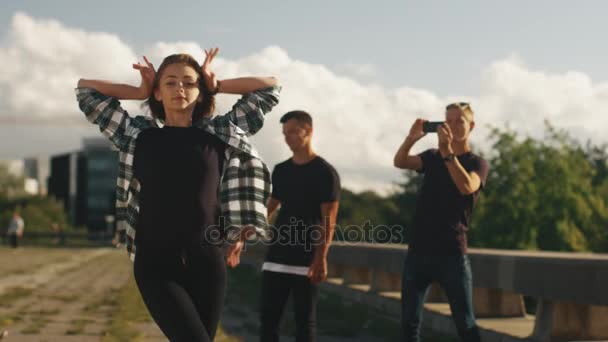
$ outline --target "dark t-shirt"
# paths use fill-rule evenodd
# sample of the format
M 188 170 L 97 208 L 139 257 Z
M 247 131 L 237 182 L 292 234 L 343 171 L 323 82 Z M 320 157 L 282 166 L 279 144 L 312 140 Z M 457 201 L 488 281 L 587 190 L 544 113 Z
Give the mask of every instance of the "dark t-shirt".
M 318 236 L 314 231 L 322 224 L 321 204 L 338 201 L 340 192 L 340 181 L 338 173 L 330 164 L 318 156 L 308 163 L 301 165 L 296 164 L 290 159 L 277 165 L 273 171 L 272 178 L 273 187 L 272 196 L 282 204 L 274 226 L 271 243 L 266 257 L 266 261 L 288 265 L 301 266 L 310 266 L 314 252 L 314 245 L 319 243 Z
M 420 172 L 424 173 L 423 183 L 418 195 L 416 210 L 414 218 L 413 231 L 410 243 L 411 250 L 422 254 L 435 254 L 446 255 L 467 253 L 467 238 L 466 233 L 470 223 L 472 212 L 480 191 L 485 185 L 488 173 L 488 163 L 480 157 L 470 152 L 457 156 L 458 160 L 467 172 L 476 172 L 481 180 L 480 189 L 471 195 L 461 195 L 450 175 L 445 162 L 437 149 L 429 149 L 420 154 L 423 164 L 423 168 Z
M 208 228 L 218 230 L 219 210 L 218 192 L 224 157 L 225 144 L 216 137 L 196 127 L 175 127 L 165 126 L 161 128 L 148 129 L 138 134 L 134 156 L 134 178 L 138 180 L 141 186 L 140 195 L 140 214 L 138 218 L 136 240 L 138 247 L 160 249 L 182 248 L 191 245 L 212 242 L 205 239 Z

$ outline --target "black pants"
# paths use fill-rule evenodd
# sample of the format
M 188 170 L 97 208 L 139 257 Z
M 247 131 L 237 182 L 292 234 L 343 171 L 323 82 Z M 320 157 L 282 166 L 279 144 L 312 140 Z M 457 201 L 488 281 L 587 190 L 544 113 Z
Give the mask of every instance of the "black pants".
M 288 298 L 290 293 L 292 294 L 295 314 L 296 330 L 296 342 L 312 342 L 316 340 L 316 310 L 318 294 L 318 286 L 312 284 L 309 278 L 305 276 L 273 272 L 268 271 L 264 271 L 262 277 L 261 304 L 261 323 L 260 342 L 274 342 L 279 341 L 279 331 L 282 315 Z
M 226 286 L 226 268 L 223 251 L 220 246 L 206 245 L 190 248 L 183 251 L 169 251 L 147 250 L 142 246 L 138 246 L 134 267 L 135 278 L 143 299 L 151 315 L 162 331 L 171 341 L 206 342 L 214 339 L 223 306 Z
M 12 248 L 17 248 L 18 246 L 18 236 L 15 234 L 9 234 L 8 237 L 9 243 Z

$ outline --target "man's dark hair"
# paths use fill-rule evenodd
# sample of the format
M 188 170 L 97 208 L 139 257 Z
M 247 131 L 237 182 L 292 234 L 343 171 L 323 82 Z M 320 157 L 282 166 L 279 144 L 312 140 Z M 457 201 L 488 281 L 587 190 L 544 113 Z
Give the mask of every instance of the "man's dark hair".
M 308 124 L 311 128 L 313 124 L 313 122 L 312 117 L 307 112 L 300 110 L 295 110 L 287 113 L 282 116 L 279 123 L 283 124 L 288 121 L 292 119 L 296 120 L 300 123 Z

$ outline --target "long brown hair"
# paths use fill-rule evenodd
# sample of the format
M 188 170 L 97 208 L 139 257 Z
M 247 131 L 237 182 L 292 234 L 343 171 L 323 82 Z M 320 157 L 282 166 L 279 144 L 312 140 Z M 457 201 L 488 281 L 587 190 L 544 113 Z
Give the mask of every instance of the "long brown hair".
M 153 117 L 164 122 L 166 114 L 162 102 L 158 101 L 154 96 L 154 92 L 158 89 L 162 75 L 167 66 L 174 64 L 184 64 L 193 68 L 199 76 L 198 84 L 202 99 L 201 101 L 196 104 L 192 114 L 192 121 L 194 122 L 206 116 L 211 115 L 215 108 L 215 98 L 207 88 L 202 71 L 201 67 L 196 60 L 190 54 L 173 54 L 165 58 L 159 67 L 156 73 L 153 85 L 153 90 L 145 104 L 147 104 Z

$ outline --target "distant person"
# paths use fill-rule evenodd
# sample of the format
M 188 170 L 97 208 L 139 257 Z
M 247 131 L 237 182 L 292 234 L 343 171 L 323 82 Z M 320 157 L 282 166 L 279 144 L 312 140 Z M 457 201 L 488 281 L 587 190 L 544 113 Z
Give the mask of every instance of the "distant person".
M 280 87 L 274 77 L 251 77 L 217 80 L 210 66 L 219 49 L 210 49 L 202 66 L 189 54 L 176 54 L 165 57 L 157 72 L 144 56 L 146 64 L 132 66 L 141 72 L 142 81 L 139 87 L 108 82 L 82 79 L 78 82 L 77 99 L 88 120 L 97 125 L 119 150 L 120 167 L 117 192 L 117 224 L 127 235 L 127 248 L 134 261 L 134 275 L 144 302 L 158 326 L 171 341 L 213 341 L 223 306 L 226 283 L 226 266 L 219 227 L 224 223 L 231 243 L 228 253 L 229 261 L 235 250 L 240 249 L 248 236 L 267 228 L 265 207 L 270 189 L 270 173 L 247 137 L 261 129 L 265 115 L 278 103 Z M 212 117 L 216 95 L 220 93 L 243 95 L 226 115 Z M 146 99 L 152 116 L 130 116 L 121 106 L 119 100 Z
M 20 215 L 19 211 L 15 211 L 7 229 L 7 234 L 9 245 L 13 248 L 18 248 L 19 244 L 19 240 L 23 237 L 24 229 L 24 221 Z
M 425 120 L 419 119 L 413 124 L 408 135 L 394 157 L 394 165 L 399 168 L 413 170 L 424 174 L 423 183 L 418 195 L 408 252 L 404 264 L 402 284 L 402 341 L 419 341 L 421 317 L 425 297 L 430 284 L 435 281 L 439 283 L 447 295 L 455 325 L 462 341 L 480 341 L 472 301 L 472 274 L 467 254 L 467 231 L 470 225 L 473 209 L 481 191 L 485 185 L 488 173 L 488 163 L 476 154 L 472 153 L 468 142 L 469 136 L 475 125 L 473 110 L 468 103 L 454 103 L 446 107 L 445 122 L 437 128 L 438 148 L 427 150 L 417 155 L 410 155 L 410 148 L 427 133 L 423 129 Z
M 65 245 L 65 234 L 62 225 L 58 223 L 54 222 L 51 226 L 52 232 L 55 234 L 54 243 L 58 245 L 63 246 Z

